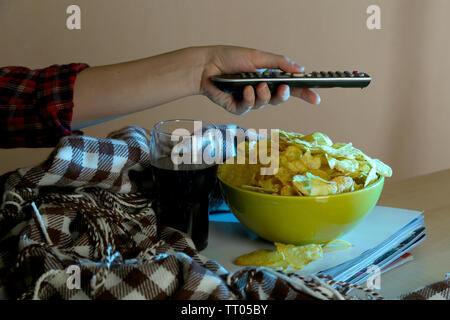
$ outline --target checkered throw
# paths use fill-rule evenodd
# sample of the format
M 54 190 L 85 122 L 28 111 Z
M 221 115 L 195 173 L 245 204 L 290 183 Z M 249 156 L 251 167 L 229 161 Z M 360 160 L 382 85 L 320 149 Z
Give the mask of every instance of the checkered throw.
M 3 177 L 3 198 L 0 211 L 0 298 L 7 299 L 250 299 L 350 299 L 355 297 L 344 293 L 352 288 L 372 299 L 380 298 L 377 294 L 364 288 L 341 284 L 336 288 L 331 278 L 306 277 L 278 272 L 266 268 L 246 267 L 230 273 L 217 262 L 199 254 L 190 238 L 180 231 L 158 224 L 157 218 L 151 206 L 151 196 L 143 192 L 135 178 L 149 166 L 149 141 L 147 131 L 137 127 L 128 127 L 110 134 L 106 139 L 78 136 L 64 137 L 45 162 L 35 167 L 17 170 Z
M 447 274 L 445 280 L 417 289 L 412 292 L 402 295 L 400 298 L 404 300 L 450 300 L 450 274 Z

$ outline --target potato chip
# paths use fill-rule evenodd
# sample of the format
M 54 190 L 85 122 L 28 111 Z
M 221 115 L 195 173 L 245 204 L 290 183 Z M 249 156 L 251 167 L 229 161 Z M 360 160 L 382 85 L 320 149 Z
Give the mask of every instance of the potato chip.
M 327 181 L 308 172 L 307 171 L 306 175 L 297 175 L 293 177 L 293 184 L 295 188 L 305 196 L 320 196 L 325 195 L 336 194 L 338 190 L 336 182 L 331 181 Z
M 391 177 L 392 175 L 392 169 L 388 166 L 382 162 L 378 159 L 373 159 L 369 162 L 371 162 L 372 166 L 376 168 L 377 173 L 385 177 Z
M 294 175 L 293 171 L 285 167 L 280 167 L 278 171 L 275 175 L 275 177 L 279 180 L 280 180 L 283 185 L 287 185 L 291 183 L 293 175 Z
M 290 142 L 292 139 L 301 138 L 305 135 L 299 133 L 289 132 L 281 130 L 279 130 L 279 135 L 280 139 L 283 138 L 288 139 Z
M 347 249 L 353 246 L 352 244 L 344 240 L 334 240 L 327 243 L 327 244 L 322 247 L 323 251 L 323 253 L 325 253 L 343 250 Z
M 303 155 L 302 160 L 305 165 L 308 169 L 319 169 L 321 166 L 321 157 L 319 156 L 313 156 L 310 151 L 308 151 Z
M 299 147 L 302 151 L 306 152 L 315 149 L 309 142 L 298 139 L 295 139 L 290 143 L 294 144 Z
M 319 260 L 323 258 L 323 250 L 321 245 L 311 244 L 300 246 L 291 245 L 289 244 L 275 243 L 276 251 L 270 250 L 259 250 L 240 256 L 234 260 L 234 264 L 242 266 L 250 266 L 267 267 L 280 270 L 288 271 L 289 269 L 300 270 L 313 261 Z
M 293 177 L 293 182 L 292 182 L 295 188 L 302 194 L 306 196 L 309 196 L 311 193 L 311 181 L 304 175 L 297 175 Z
M 311 143 L 315 143 L 318 145 L 332 146 L 333 144 L 330 138 L 326 135 L 322 133 L 318 132 L 299 138 L 304 141 L 306 141 Z
M 312 261 L 319 260 L 323 258 L 323 251 L 321 246 L 316 244 L 310 244 L 301 246 L 297 246 L 289 244 L 275 243 L 278 252 L 282 255 L 285 262 L 291 267 L 296 270 L 301 270 Z
M 263 189 L 264 188 L 248 185 L 242 185 L 241 188 L 251 191 L 254 191 L 264 193 L 273 194 L 273 192 L 268 192 Z
M 364 187 L 366 187 L 371 183 L 377 180 L 378 178 L 376 170 L 376 167 L 372 167 L 372 168 L 367 175 L 367 177 L 364 183 Z
M 272 176 L 263 176 L 267 178 L 265 178 L 258 180 L 258 185 L 262 188 L 267 192 L 278 193 L 281 189 L 282 185 L 281 183 L 276 177 Z
M 280 252 L 271 250 L 259 250 L 246 254 L 245 254 L 235 259 L 233 263 L 240 266 L 252 266 L 267 267 L 275 269 L 283 269 L 288 268 L 288 264 L 283 258 Z
M 324 170 L 320 169 L 312 169 L 307 171 L 311 173 L 311 174 L 319 177 L 325 180 L 331 180 L 331 176 L 330 173 Z
M 358 161 L 359 165 L 358 170 L 359 172 L 368 174 L 371 169 L 371 167 L 370 163 L 365 160 L 361 160 L 363 161 Z
M 311 262 L 321 260 L 324 253 L 347 249 L 353 245 L 348 242 L 343 240 L 333 240 L 324 245 L 315 244 L 297 245 L 286 244 L 275 242 L 276 250 L 257 250 L 247 254 L 240 256 L 233 261 L 234 264 L 241 266 L 249 266 L 266 267 L 287 272 L 301 270 Z
M 260 165 L 256 164 L 252 165 L 248 164 L 222 164 L 217 171 L 219 175 L 224 181 L 237 186 L 250 185 L 253 178 L 259 173 Z
M 307 167 L 302 159 L 298 160 L 296 160 L 294 161 L 288 162 L 286 166 L 291 172 L 299 174 L 298 173 L 304 174 L 308 169 L 308 167 Z
M 337 189 L 337 193 L 340 193 L 354 191 L 354 185 L 355 185 L 354 181 L 351 177 L 343 176 L 339 176 L 334 178 L 330 181 L 336 182 Z
M 359 166 L 359 162 L 358 161 L 353 159 L 349 159 L 337 160 L 337 159 L 330 156 L 326 155 L 326 158 L 331 169 L 334 169 L 343 173 L 349 174 L 350 173 L 354 173 L 358 170 Z
M 303 153 L 301 149 L 300 148 L 296 146 L 295 146 L 292 145 L 288 146 L 284 152 L 284 155 L 288 161 L 293 161 L 298 160 L 302 157 Z
M 280 195 L 287 196 L 293 196 L 298 195 L 298 193 L 296 189 L 291 185 L 289 184 L 287 184 L 283 186 L 280 191 Z

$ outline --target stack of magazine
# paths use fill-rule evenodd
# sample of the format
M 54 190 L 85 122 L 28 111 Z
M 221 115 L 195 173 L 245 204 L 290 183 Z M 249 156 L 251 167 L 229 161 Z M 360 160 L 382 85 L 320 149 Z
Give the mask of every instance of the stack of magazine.
M 409 251 L 421 243 L 426 237 L 425 233 L 424 218 L 421 212 L 394 208 L 377 206 L 365 217 L 363 221 L 347 234 L 340 239 L 350 243 L 351 247 L 347 249 L 325 253 L 322 260 L 312 262 L 304 269 L 297 272 L 301 275 L 322 274 L 330 275 L 334 280 L 355 284 L 364 284 L 373 272 L 373 265 L 382 273 L 413 259 Z M 274 244 L 260 238 L 248 230 L 236 219 L 225 204 L 210 214 L 210 234 L 208 247 L 201 254 L 216 260 L 229 270 L 241 268 L 233 264 L 233 260 L 239 256 L 260 249 L 274 249 Z
M 426 238 L 423 215 L 419 216 L 392 235 L 377 246 L 364 252 L 357 257 L 334 267 L 318 272 L 318 274 L 325 274 L 330 276 L 335 280 L 355 284 L 361 284 L 366 282 L 371 273 L 368 269 L 371 266 L 377 266 L 381 272 L 389 271 L 394 267 L 398 266 L 410 260 L 411 256 L 408 252 L 422 242 Z

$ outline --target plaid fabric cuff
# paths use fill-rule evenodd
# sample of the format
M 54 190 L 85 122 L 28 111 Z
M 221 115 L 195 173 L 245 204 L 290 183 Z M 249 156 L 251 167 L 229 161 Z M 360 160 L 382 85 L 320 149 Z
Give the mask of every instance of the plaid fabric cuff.
M 73 89 L 77 74 L 88 67 L 86 64 L 70 64 L 60 66 L 54 65 L 42 70 L 39 75 L 38 79 L 37 94 L 37 104 L 40 111 L 45 126 L 48 130 L 47 143 L 52 146 L 56 145 L 61 137 L 71 135 L 71 129 L 72 113 L 74 105 L 73 102 Z
M 89 66 L 85 64 L 74 63 L 66 65 L 55 65 L 39 70 L 32 70 L 21 67 L 8 67 L 0 69 L 0 147 L 6 148 L 25 147 L 51 147 L 56 145 L 61 137 L 71 135 L 71 125 L 73 105 L 73 88 L 77 74 Z

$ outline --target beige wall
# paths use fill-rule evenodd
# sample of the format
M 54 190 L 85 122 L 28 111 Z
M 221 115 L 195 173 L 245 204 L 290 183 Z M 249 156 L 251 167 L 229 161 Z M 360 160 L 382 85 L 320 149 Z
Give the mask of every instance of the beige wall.
M 227 113 L 203 97 L 191 97 L 137 114 L 86 129 L 85 134 L 104 137 L 109 131 L 127 125 L 150 127 L 159 120 L 181 117 L 209 120 L 218 123 L 234 123 L 253 128 L 280 128 L 302 132 L 323 131 L 338 141 L 351 141 L 370 155 L 381 158 L 394 168 L 394 180 L 450 167 L 449 127 L 450 111 L 450 18 L 450 0 L 314 0 L 229 0 L 225 1 L 199 0 L 0 0 L 0 65 L 23 65 L 35 68 L 57 63 L 86 62 L 94 66 L 149 56 L 187 46 L 213 44 L 229 44 L 253 47 L 286 54 L 310 70 L 352 70 L 356 68 L 370 73 L 374 80 L 368 89 L 325 89 L 320 91 L 324 102 L 319 106 L 311 106 L 293 99 L 279 108 L 271 107 L 239 117 Z M 39 150 L 0 150 L 0 173 L 43 160 L 49 154 L 49 149 Z M 80 5 L 82 10 L 82 31 L 70 31 L 65 28 L 66 6 L 73 3 Z M 369 31 L 366 27 L 366 8 L 373 3 L 381 5 L 382 30 Z

